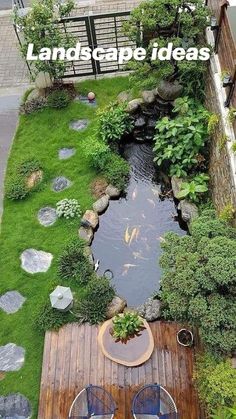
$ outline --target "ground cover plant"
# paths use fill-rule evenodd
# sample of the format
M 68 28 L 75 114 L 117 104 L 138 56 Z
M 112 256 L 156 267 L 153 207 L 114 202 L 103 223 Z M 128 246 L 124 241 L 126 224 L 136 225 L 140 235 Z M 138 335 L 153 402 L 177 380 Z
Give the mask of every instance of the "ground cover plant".
M 47 176 L 43 187 L 31 194 L 24 200 L 11 200 L 5 197 L 1 231 L 0 256 L 0 295 L 10 290 L 17 290 L 26 298 L 26 302 L 18 312 L 10 316 L 0 310 L 1 334 L 1 344 L 12 342 L 25 348 L 26 352 L 26 358 L 24 366 L 17 372 L 9 372 L 1 383 L 1 395 L 20 391 L 24 395 L 29 398 L 33 408 L 33 418 L 36 419 L 44 338 L 43 334 L 36 325 L 36 318 L 38 314 L 49 300 L 49 293 L 58 285 L 70 284 L 71 288 L 76 289 L 78 297 L 86 296 L 88 291 L 82 285 L 60 278 L 58 274 L 58 260 L 63 253 L 71 237 L 75 237 L 79 224 L 78 216 L 68 220 L 63 217 L 59 218 L 53 226 L 46 228 L 40 225 L 37 219 L 37 214 L 40 209 L 46 206 L 51 206 L 55 208 L 59 200 L 66 199 L 77 199 L 82 213 L 92 205 L 94 199 L 90 191 L 90 185 L 97 175 L 97 171 L 92 167 L 90 159 L 85 155 L 91 144 L 91 139 L 97 129 L 97 118 L 94 108 L 78 102 L 71 102 L 65 109 L 47 109 L 28 115 L 21 115 L 19 125 L 9 159 L 6 181 L 7 185 L 19 161 L 26 161 L 36 156 Z M 127 78 L 121 78 L 84 82 L 78 88 L 80 92 L 95 91 L 98 107 L 104 107 L 114 100 L 120 92 L 129 88 L 129 82 Z M 20 266 L 20 254 L 27 248 L 33 248 L 53 253 L 53 262 L 48 272 L 32 275 L 22 270 Z M 61 175 L 66 177 L 73 182 L 71 187 L 59 193 L 51 191 L 51 183 L 54 178 Z M 87 129 L 81 132 L 76 132 L 69 128 L 69 121 L 86 118 L 90 121 Z M 58 150 L 64 147 L 72 147 L 76 149 L 76 153 L 69 160 L 58 160 Z M 48 326 L 51 313 L 49 305 L 45 308 L 50 311 L 41 319 L 43 331 Z M 61 325 L 61 316 L 57 321 L 53 315 L 52 326 Z

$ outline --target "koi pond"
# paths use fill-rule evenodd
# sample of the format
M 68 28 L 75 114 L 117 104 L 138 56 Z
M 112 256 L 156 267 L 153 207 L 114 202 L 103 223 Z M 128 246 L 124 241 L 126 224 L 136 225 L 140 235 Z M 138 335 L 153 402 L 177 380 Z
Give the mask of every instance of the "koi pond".
M 112 281 L 118 294 L 126 299 L 129 306 L 136 306 L 141 304 L 156 291 L 158 290 L 160 285 L 161 271 L 158 261 L 161 253 L 160 244 L 164 234 L 168 231 L 173 231 L 181 235 L 186 234 L 186 227 L 179 217 L 176 206 L 172 197 L 160 173 L 157 172 L 153 159 L 152 145 L 148 143 L 139 143 L 130 142 L 125 144 L 122 153 L 131 165 L 131 175 L 126 195 L 118 200 L 112 200 L 106 212 L 100 218 L 100 225 L 94 237 L 92 248 L 94 259 L 100 261 L 98 274 L 102 275 L 107 270 L 112 271 L 113 275 Z

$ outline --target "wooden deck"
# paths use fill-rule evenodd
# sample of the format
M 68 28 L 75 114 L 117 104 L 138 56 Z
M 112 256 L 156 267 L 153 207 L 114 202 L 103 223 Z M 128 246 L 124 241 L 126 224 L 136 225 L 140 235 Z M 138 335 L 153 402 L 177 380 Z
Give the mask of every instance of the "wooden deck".
M 176 332 L 181 326 L 174 323 L 162 322 L 155 322 L 150 325 L 155 339 L 155 349 L 150 359 L 142 366 L 133 368 L 121 366 L 104 357 L 97 343 L 98 326 L 70 324 L 65 326 L 57 332 L 47 332 L 45 338 L 45 344 L 42 370 L 41 387 L 38 419 L 67 419 L 70 406 L 77 393 L 86 385 L 91 384 L 104 386 L 112 395 L 118 407 L 116 419 L 131 419 L 131 402 L 138 389 L 145 384 L 154 383 L 159 383 L 167 389 L 175 400 L 178 410 L 180 419 L 200 419 L 204 417 L 200 411 L 196 394 L 192 382 L 193 362 L 194 354 L 192 349 L 179 346 L 176 341 Z

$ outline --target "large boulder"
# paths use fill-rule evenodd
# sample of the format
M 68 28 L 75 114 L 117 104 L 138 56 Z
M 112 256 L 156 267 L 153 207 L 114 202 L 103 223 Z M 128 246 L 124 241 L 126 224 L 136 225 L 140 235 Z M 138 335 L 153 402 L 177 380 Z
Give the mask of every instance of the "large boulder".
M 183 179 L 181 178 L 179 178 L 175 176 L 174 175 L 171 179 L 171 184 L 172 188 L 173 196 L 178 199 L 178 195 L 181 189 L 181 186 L 183 182 Z
M 129 113 L 133 113 L 137 111 L 144 102 L 142 98 L 136 98 L 138 99 L 134 99 L 130 101 L 127 105 L 126 111 Z
M 120 313 L 122 313 L 127 305 L 127 304 L 126 300 L 118 296 L 115 296 L 109 305 L 107 309 L 107 313 L 106 315 L 107 319 L 109 319 Z
M 94 229 L 96 229 L 99 223 L 99 218 L 97 212 L 95 212 L 91 210 L 87 210 L 83 216 L 82 219 L 82 223 L 84 223 L 88 225 Z
M 155 91 L 151 90 L 146 90 L 142 92 L 142 96 L 144 103 L 149 104 L 153 103 L 155 100 Z
M 118 103 L 120 103 L 129 102 L 132 98 L 132 94 L 130 92 L 126 91 L 122 91 L 118 96 L 117 99 Z
M 108 185 L 105 191 L 106 194 L 111 198 L 117 198 L 121 195 L 121 191 L 117 188 L 114 186 L 110 184 L 111 185 Z
M 82 228 L 81 226 L 78 233 L 80 238 L 86 241 L 88 245 L 90 245 L 92 241 L 94 236 L 93 229 L 90 227 L 86 228 L 82 226 Z
M 103 213 L 107 208 L 109 204 L 109 196 L 106 194 L 105 194 L 93 204 L 93 210 L 99 214 Z
M 194 219 L 198 217 L 199 213 L 198 214 L 198 209 L 196 205 L 186 200 L 181 200 L 179 204 L 178 208 L 181 212 L 181 214 L 183 221 L 189 224 Z
M 172 101 L 179 97 L 183 89 L 183 86 L 178 83 L 177 81 L 173 82 L 169 82 L 164 80 L 162 80 L 159 84 L 156 90 L 156 92 L 161 98 L 162 99 L 166 101 Z
M 149 322 L 154 321 L 160 318 L 161 316 L 161 304 L 160 300 L 156 299 L 154 299 L 150 297 L 151 298 L 148 298 L 146 302 L 142 305 L 137 308 L 138 314 Z

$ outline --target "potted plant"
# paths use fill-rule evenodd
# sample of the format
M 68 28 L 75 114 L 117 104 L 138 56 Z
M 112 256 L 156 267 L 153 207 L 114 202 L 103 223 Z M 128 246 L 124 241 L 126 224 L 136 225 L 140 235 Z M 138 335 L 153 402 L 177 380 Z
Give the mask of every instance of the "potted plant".
M 138 336 L 141 331 L 145 329 L 144 323 L 143 320 L 137 313 L 133 312 L 127 312 L 123 314 L 115 316 L 112 321 L 113 326 L 110 330 L 111 335 L 112 335 L 116 342 L 120 341 L 124 343 L 136 336 Z
M 181 345 L 186 347 L 190 347 L 193 346 L 193 341 L 194 341 L 193 337 L 193 333 L 190 330 L 186 329 L 182 328 L 184 329 L 180 329 L 177 333 L 177 342 Z

